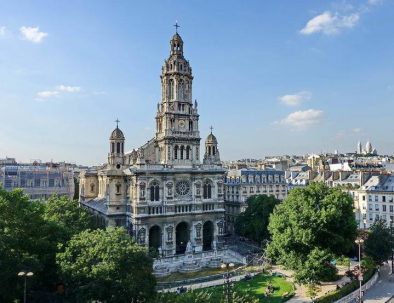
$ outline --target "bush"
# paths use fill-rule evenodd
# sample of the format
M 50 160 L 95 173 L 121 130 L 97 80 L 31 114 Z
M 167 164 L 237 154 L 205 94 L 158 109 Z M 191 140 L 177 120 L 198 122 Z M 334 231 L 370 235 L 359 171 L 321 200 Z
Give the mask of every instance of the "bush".
M 336 301 L 351 293 L 359 287 L 359 283 L 356 279 L 350 283 L 346 285 L 339 289 L 329 293 L 315 300 L 316 303 L 331 303 Z M 363 284 L 370 280 L 370 279 L 373 275 L 375 271 L 373 270 L 368 270 L 364 275 L 364 279 Z

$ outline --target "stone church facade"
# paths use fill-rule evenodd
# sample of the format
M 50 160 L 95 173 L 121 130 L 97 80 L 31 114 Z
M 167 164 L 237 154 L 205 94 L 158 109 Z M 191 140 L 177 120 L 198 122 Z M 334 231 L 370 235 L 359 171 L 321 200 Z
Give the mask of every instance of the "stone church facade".
M 193 79 L 191 66 L 184 56 L 183 49 L 183 41 L 179 34 L 175 33 L 170 42 L 170 54 L 162 67 L 161 80 L 162 100 L 158 103 L 155 120 L 156 124 L 156 135 L 144 145 L 125 154 L 125 136 L 118 126 L 110 134 L 108 160 L 105 165 L 87 170 L 82 172 L 80 178 L 80 204 L 96 214 L 107 226 L 125 226 L 139 244 L 148 246 L 162 256 L 172 256 L 190 251 L 197 253 L 214 249 L 221 243 L 221 238 L 224 233 L 224 190 L 223 179 L 225 171 L 221 165 L 217 139 L 211 132 L 205 140 L 204 157 L 200 159 L 200 141 L 198 103 L 192 99 L 192 85 Z

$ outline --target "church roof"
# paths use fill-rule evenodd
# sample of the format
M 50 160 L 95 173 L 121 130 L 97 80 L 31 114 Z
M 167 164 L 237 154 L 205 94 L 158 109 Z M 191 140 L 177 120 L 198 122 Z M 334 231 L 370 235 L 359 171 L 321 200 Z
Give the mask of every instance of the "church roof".
M 175 33 L 172 38 L 171 40 L 174 41 L 182 42 L 183 44 L 183 41 L 181 37 L 178 33 Z
M 216 144 L 218 143 L 216 137 L 211 133 L 207 136 L 206 143 L 212 143 Z
M 125 138 L 123 133 L 117 126 L 112 132 L 110 138 L 110 140 L 125 140 Z

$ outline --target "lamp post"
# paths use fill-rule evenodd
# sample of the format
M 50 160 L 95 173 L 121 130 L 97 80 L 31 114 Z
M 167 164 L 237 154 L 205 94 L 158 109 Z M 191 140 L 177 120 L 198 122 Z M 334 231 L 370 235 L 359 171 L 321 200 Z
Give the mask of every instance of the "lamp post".
M 20 277 L 24 277 L 24 301 L 22 302 L 26 303 L 27 295 L 27 278 L 30 277 L 31 277 L 35 274 L 32 272 L 26 272 L 22 271 L 17 274 Z
M 230 272 L 229 274 L 230 268 L 234 267 L 234 263 L 224 263 L 220 265 L 222 269 L 226 269 L 225 278 L 225 289 L 226 303 L 230 303 L 231 301 L 231 291 L 230 276 Z
M 393 236 L 394 238 L 393 229 L 393 220 L 394 219 L 390 218 L 390 225 L 391 241 L 392 239 L 391 243 L 393 246 L 394 242 L 393 244 L 394 239 Z M 392 247 L 392 251 L 391 262 L 392 260 L 391 269 L 391 273 L 393 276 L 394 272 L 394 247 Z
M 359 273 L 358 277 L 359 283 L 359 302 L 362 302 L 362 281 L 363 279 L 361 267 L 361 246 L 364 241 L 362 238 L 360 238 L 356 240 L 355 243 L 357 243 L 359 248 Z

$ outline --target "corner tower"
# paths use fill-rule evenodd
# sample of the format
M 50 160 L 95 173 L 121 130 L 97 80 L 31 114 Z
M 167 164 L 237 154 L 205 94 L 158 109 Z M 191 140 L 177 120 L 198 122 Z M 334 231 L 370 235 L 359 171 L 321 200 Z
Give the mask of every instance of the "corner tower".
M 199 117 L 197 107 L 197 100 L 193 105 L 192 96 L 192 80 L 193 82 L 192 70 L 188 61 L 184 58 L 183 45 L 183 41 L 180 35 L 176 32 L 170 41 L 170 55 L 165 61 L 162 68 L 161 79 L 161 91 L 162 89 L 161 101 L 158 105 L 156 117 L 156 158 L 159 163 L 180 166 L 189 166 L 200 163 L 199 155 L 200 153 L 200 140 L 198 124 Z
M 110 151 L 108 155 L 108 164 L 117 168 L 119 168 L 124 165 L 124 146 L 125 138 L 123 132 L 119 129 L 118 124 L 121 121 L 117 120 L 116 121 L 116 128 L 113 130 L 109 139 L 110 143 Z

